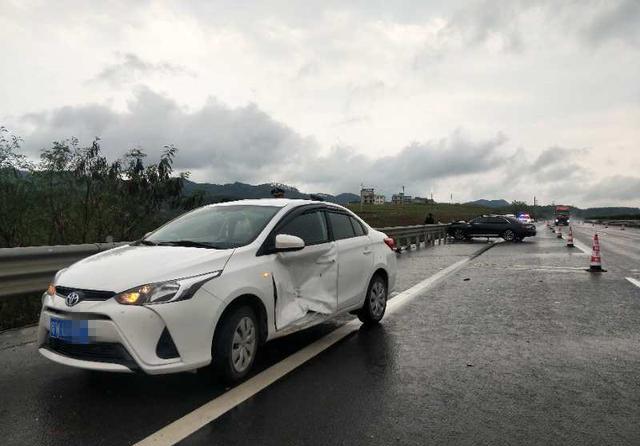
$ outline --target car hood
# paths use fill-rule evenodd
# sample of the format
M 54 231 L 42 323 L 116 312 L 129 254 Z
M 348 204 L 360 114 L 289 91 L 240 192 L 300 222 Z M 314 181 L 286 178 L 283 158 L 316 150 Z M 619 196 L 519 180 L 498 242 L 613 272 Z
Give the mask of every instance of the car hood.
M 202 274 L 223 269 L 234 250 L 220 250 L 188 247 L 166 246 L 138 246 L 126 245 L 88 257 L 73 264 L 58 274 L 56 281 L 56 285 L 85 289 L 121 292 L 140 285 Z

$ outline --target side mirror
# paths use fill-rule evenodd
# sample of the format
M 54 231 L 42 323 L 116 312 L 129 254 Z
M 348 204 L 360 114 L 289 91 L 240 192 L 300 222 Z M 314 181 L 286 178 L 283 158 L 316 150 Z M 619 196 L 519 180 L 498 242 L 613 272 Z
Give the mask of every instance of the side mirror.
M 297 251 L 303 249 L 305 245 L 304 241 L 299 237 L 287 234 L 277 234 L 275 240 L 275 251 L 280 252 Z

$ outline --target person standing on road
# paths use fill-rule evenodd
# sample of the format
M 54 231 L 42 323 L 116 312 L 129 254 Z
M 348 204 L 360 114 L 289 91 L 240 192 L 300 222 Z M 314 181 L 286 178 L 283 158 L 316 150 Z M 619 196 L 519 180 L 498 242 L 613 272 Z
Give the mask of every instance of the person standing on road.
M 428 214 L 425 218 L 424 224 L 435 224 L 435 219 L 432 213 L 428 213 Z

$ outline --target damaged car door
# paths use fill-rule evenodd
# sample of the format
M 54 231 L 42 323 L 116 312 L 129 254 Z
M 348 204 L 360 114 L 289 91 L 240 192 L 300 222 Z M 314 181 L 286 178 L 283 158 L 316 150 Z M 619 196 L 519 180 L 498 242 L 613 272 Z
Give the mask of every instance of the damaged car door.
M 277 252 L 274 259 L 272 275 L 275 289 L 276 327 L 279 331 L 286 327 L 300 327 L 331 315 L 337 311 L 338 301 L 337 278 L 338 280 L 337 252 L 336 243 L 330 240 L 327 222 L 324 213 L 319 209 L 310 209 L 286 221 L 276 232 L 276 237 L 281 234 L 299 237 L 304 241 L 304 248 L 289 252 Z
M 373 252 L 371 246 L 371 242 L 364 229 L 356 219 L 345 213 L 333 211 L 327 213 L 338 252 L 338 303 L 341 310 L 358 304 L 362 305 L 367 289 L 370 272 L 373 266 Z

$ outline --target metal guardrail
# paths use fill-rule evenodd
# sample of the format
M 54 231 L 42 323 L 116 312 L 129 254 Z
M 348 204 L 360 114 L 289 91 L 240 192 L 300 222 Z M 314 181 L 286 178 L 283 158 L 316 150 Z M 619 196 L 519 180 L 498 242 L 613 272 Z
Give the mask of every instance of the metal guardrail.
M 126 242 L 118 243 L 105 243 L 69 245 L 9 248 L 0 248 L 0 298 L 8 296 L 41 291 L 45 290 L 47 286 L 57 271 L 85 257 L 125 244 Z
M 584 220 L 584 222 L 589 224 L 608 225 L 613 226 L 634 227 L 640 227 L 640 220 Z
M 0 248 L 0 298 L 8 296 L 44 291 L 57 271 L 81 259 L 106 250 L 129 243 L 130 242 L 119 242 L 117 243 L 104 243 L 73 245 L 9 248 Z M 380 231 L 384 232 L 395 240 L 398 247 L 402 247 L 423 242 L 430 245 L 446 237 L 446 225 L 420 225 L 416 226 L 406 226 L 379 228 Z
M 430 225 L 400 226 L 377 228 L 376 229 L 386 234 L 390 237 L 394 239 L 398 248 L 408 247 L 413 244 L 419 246 L 423 241 L 426 245 L 430 244 L 441 243 L 446 239 L 446 229 L 448 225 L 444 224 L 432 224 Z

